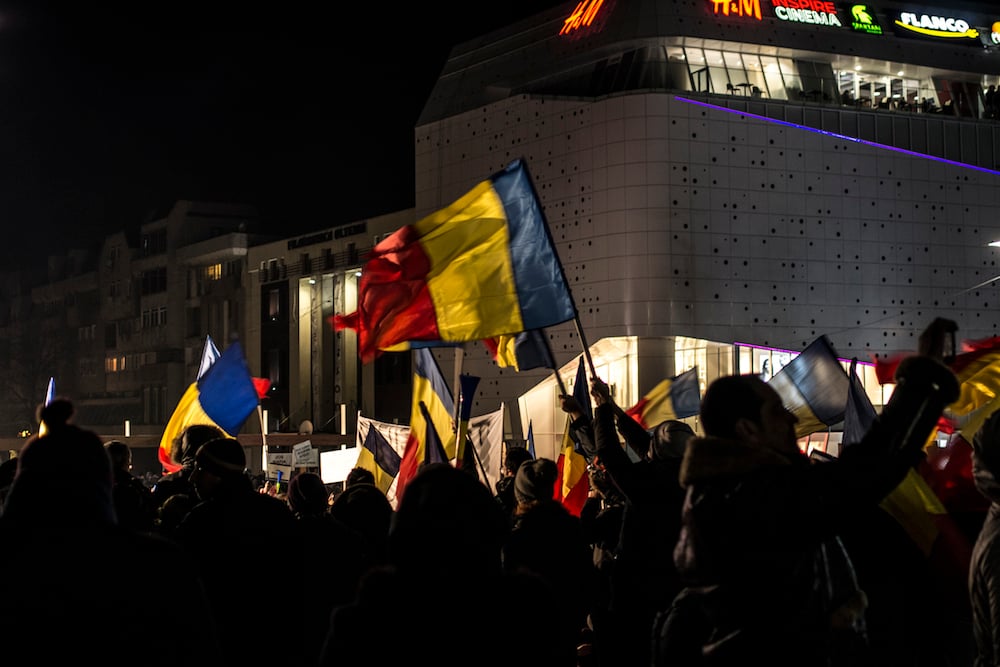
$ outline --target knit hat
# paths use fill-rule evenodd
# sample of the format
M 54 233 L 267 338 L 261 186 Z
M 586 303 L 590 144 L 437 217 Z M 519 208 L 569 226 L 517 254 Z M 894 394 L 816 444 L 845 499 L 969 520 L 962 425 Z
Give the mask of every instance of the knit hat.
M 195 456 L 197 466 L 220 477 L 240 476 L 244 475 L 246 467 L 246 455 L 238 440 L 230 437 L 212 439 L 200 446 Z
M 667 420 L 662 422 L 654 428 L 652 436 L 652 458 L 662 460 L 683 457 L 688 440 L 694 436 L 694 431 L 687 423 L 677 420 Z
M 63 399 L 57 399 L 40 410 L 40 419 L 46 423 L 46 435 L 37 435 L 28 441 L 15 460 L 16 472 L 5 501 L 4 516 L 50 527 L 51 522 L 58 522 L 62 531 L 71 525 L 79 528 L 97 523 L 108 524 L 116 522 L 112 496 L 112 469 L 110 459 L 99 436 L 93 432 L 70 423 L 74 413 L 73 404 Z
M 555 484 L 558 477 L 558 467 L 554 461 L 544 458 L 540 458 L 523 462 L 518 468 L 514 483 L 515 497 L 519 504 L 524 504 L 533 501 L 540 500 L 553 499 L 554 495 Z
M 315 473 L 303 472 L 292 478 L 288 490 L 288 501 L 291 508 L 295 513 L 304 515 L 321 514 L 325 512 L 328 506 L 328 493 L 321 477 Z

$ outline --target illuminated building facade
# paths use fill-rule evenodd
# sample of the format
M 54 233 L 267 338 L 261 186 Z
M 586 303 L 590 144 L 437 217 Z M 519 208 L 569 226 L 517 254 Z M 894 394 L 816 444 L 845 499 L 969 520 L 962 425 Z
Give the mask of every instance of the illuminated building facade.
M 824 334 L 842 357 L 870 361 L 873 355 L 916 349 L 918 332 L 936 315 L 956 319 L 963 339 L 997 335 L 997 250 L 987 245 L 1000 237 L 1000 128 L 986 100 L 1000 70 L 1000 11 L 986 3 L 942 3 L 937 7 L 896 2 L 846 3 L 821 0 L 587 0 L 569 3 L 454 48 L 416 126 L 416 218 L 441 208 L 515 158 L 524 157 L 532 173 L 579 310 L 580 328 L 569 322 L 548 331 L 557 360 L 571 381 L 581 349 L 580 332 L 593 348 L 599 374 L 614 385 L 619 403 L 631 404 L 660 380 L 698 364 L 703 384 L 722 372 L 776 372 L 789 356 L 779 350 L 799 351 Z M 481 377 L 476 412 L 495 408 L 497 400 L 512 406 L 513 436 L 532 420 L 534 435 L 553 447 L 563 428 L 553 380 L 542 370 L 521 373 L 496 368 L 485 347 L 469 346 L 461 369 Z M 879 390 L 870 374 L 865 383 L 878 406 Z

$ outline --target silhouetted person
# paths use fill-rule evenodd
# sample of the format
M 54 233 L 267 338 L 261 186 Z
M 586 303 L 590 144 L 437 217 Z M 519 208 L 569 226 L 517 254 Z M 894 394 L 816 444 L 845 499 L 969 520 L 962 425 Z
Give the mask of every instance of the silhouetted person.
M 598 455 L 612 481 L 625 498 L 622 526 L 611 571 L 609 624 L 603 638 L 598 637 L 598 648 L 614 658 L 615 664 L 649 666 L 649 637 L 656 614 L 670 604 L 682 586 L 673 562 L 673 552 L 679 536 L 685 492 L 680 483 L 680 468 L 688 441 L 695 435 L 690 425 L 678 420 L 665 420 L 649 432 L 615 404 L 605 383 L 595 380 L 592 384 L 592 394 L 595 406 L 593 428 Z M 628 446 L 642 458 L 632 462 L 619 440 L 619 431 Z
M 355 467 L 350 470 L 345 480 L 344 484 L 345 488 L 353 485 L 362 483 L 375 484 L 375 476 L 373 472 L 365 468 Z
M 983 495 L 990 500 L 990 508 L 974 546 L 969 576 L 968 591 L 971 604 L 973 634 L 976 648 L 975 667 L 994 666 L 1000 664 L 1000 411 L 995 411 L 985 422 L 973 439 L 973 469 L 976 486 Z
M 112 492 L 113 473 L 108 455 L 98 435 L 70 423 L 74 410 L 69 402 L 58 398 L 40 411 L 48 433 L 30 439 L 17 458 L 17 470 L 0 522 L 0 569 L 6 573 L 0 619 L 6 637 L 8 654 L 26 663 L 42 665 L 77 664 L 182 666 L 219 664 L 220 654 L 205 594 L 195 569 L 170 582 L 170 595 L 162 597 L 154 604 L 142 599 L 138 586 L 156 576 L 157 568 L 185 561 L 185 555 L 176 544 L 117 525 Z M 170 621 L 183 619 L 184 633 L 173 635 L 169 630 Z
M 331 515 L 358 533 L 363 538 L 365 546 L 366 568 L 385 564 L 388 559 L 388 550 L 389 536 L 395 513 L 386 496 L 373 484 L 359 482 L 350 484 L 336 497 L 329 510 Z
M 411 481 L 399 505 L 390 540 L 390 565 L 367 573 L 355 602 L 335 609 L 321 665 L 417 665 L 497 667 L 554 667 L 553 639 L 549 619 L 555 601 L 550 590 L 535 576 L 519 574 L 503 575 L 500 552 L 508 527 L 501 511 L 487 487 L 463 471 L 442 463 L 422 466 Z
M 208 597 L 217 620 L 225 664 L 234 667 L 249 665 L 308 664 L 308 647 L 294 640 L 302 622 L 301 609 L 292 600 L 283 608 L 278 603 L 278 587 L 271 591 L 272 601 L 261 597 L 257 584 L 265 570 L 286 576 L 302 566 L 296 546 L 295 519 L 287 504 L 271 496 L 255 491 L 246 469 L 245 451 L 235 438 L 225 437 L 208 441 L 198 449 L 190 479 L 201 501 L 190 510 L 176 531 L 176 538 L 189 554 L 189 559 L 201 569 Z M 266 639 L 254 633 L 254 628 L 266 629 Z
M 701 402 L 700 419 L 706 436 L 689 441 L 680 475 L 687 492 L 675 561 L 686 586 L 673 605 L 654 658 L 654 665 L 735 665 L 762 664 L 798 667 L 865 664 L 867 653 L 864 592 L 858 587 L 853 565 L 837 534 L 862 510 L 879 503 L 923 456 L 923 447 L 946 405 L 958 398 L 958 382 L 941 360 L 945 337 L 956 329 L 953 322 L 937 319 L 921 334 L 920 355 L 909 357 L 898 366 L 894 394 L 863 439 L 832 461 L 813 464 L 798 447 L 795 429 L 796 417 L 785 408 L 777 391 L 754 375 L 720 377 L 709 386 Z M 698 664 L 687 661 L 700 653 L 704 657 Z M 700 635 L 691 631 L 700 625 L 705 631 Z
M 325 485 L 319 475 L 304 471 L 292 479 L 288 488 L 288 502 L 297 522 L 299 545 L 301 549 L 301 562 L 309 566 L 311 574 L 308 584 L 294 587 L 296 594 L 293 598 L 302 611 L 303 623 L 297 634 L 297 640 L 307 645 L 309 665 L 314 665 L 318 661 L 329 624 L 330 613 L 334 607 L 352 601 L 362 574 L 369 566 L 364 537 L 328 512 L 327 493 Z
M 517 501 L 512 529 L 503 549 L 503 566 L 508 573 L 525 572 L 539 576 L 553 588 L 559 603 L 551 612 L 551 631 L 560 643 L 561 649 L 557 665 L 576 665 L 577 649 L 583 642 L 591 602 L 596 591 L 597 575 L 594 567 L 591 548 L 584 536 L 580 520 L 553 497 L 558 471 L 556 463 L 550 459 L 540 458 L 521 463 L 515 477 L 515 494 Z
M 156 483 L 153 488 L 154 506 L 158 508 L 172 495 L 176 493 L 183 493 L 196 498 L 196 492 L 190 481 L 190 477 L 195 465 L 195 456 L 199 447 L 210 440 L 226 437 L 226 433 L 217 426 L 202 424 L 189 425 L 176 439 L 171 450 L 174 461 L 182 466 L 179 470 L 165 474 Z
M 517 504 L 514 491 L 514 484 L 515 476 L 519 467 L 522 463 L 533 459 L 529 450 L 524 447 L 515 446 L 507 449 L 504 458 L 502 475 L 495 485 L 495 497 L 512 523 L 515 508 Z
M 132 474 L 132 453 L 130 447 L 125 443 L 114 439 L 104 444 L 111 461 L 114 475 L 112 493 L 119 524 L 132 529 L 142 531 L 152 530 L 156 515 L 156 508 L 152 494 L 139 478 Z

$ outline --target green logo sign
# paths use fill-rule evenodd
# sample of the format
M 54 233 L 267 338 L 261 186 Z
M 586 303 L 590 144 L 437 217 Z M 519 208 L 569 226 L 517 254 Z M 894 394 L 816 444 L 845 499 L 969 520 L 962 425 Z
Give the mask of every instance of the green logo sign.
M 878 23 L 875 17 L 875 10 L 870 5 L 864 4 L 856 4 L 851 6 L 850 10 L 852 19 L 851 26 L 853 30 L 870 34 L 877 35 L 883 34 L 883 29 Z

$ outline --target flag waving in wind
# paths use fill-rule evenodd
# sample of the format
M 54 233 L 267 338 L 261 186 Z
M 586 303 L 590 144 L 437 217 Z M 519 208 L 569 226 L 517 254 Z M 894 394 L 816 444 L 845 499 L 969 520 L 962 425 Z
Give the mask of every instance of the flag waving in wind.
M 221 355 L 211 336 L 207 334 L 203 350 L 199 368 L 197 378 L 201 378 L 207 371 L 218 359 Z
M 333 328 L 357 330 L 359 353 L 363 362 L 371 362 L 381 351 L 404 349 L 414 341 L 468 342 L 555 325 L 575 318 L 575 307 L 546 222 L 525 164 L 518 159 L 446 208 L 402 228 L 376 245 L 363 269 L 358 296 L 358 308 L 354 313 L 333 316 Z
M 589 478 L 586 471 L 587 461 L 574 440 L 570 426 L 572 418 L 568 414 L 560 452 L 557 462 L 558 476 L 555 488 L 555 496 L 572 515 L 579 516 L 586 501 L 589 489 Z M 581 356 L 573 389 L 573 397 L 579 405 L 584 415 L 591 419 L 593 415 L 591 400 L 583 358 Z
M 700 406 L 700 392 L 697 365 L 691 369 L 671 378 L 661 381 L 634 406 L 625 412 L 648 430 L 667 420 L 686 418 L 698 414 Z
M 193 424 L 205 424 L 218 426 L 229 435 L 235 437 L 251 413 L 255 410 L 259 400 L 258 389 L 249 371 L 240 342 L 234 342 L 220 356 L 203 375 L 190 385 L 178 403 L 162 435 L 159 450 L 159 459 L 162 466 L 169 471 L 175 471 L 182 467 L 171 458 L 175 438 L 182 434 L 186 427 Z
M 435 432 L 442 442 L 445 460 L 454 459 L 456 434 L 452 426 L 454 414 L 454 400 L 431 350 L 426 347 L 412 351 L 414 363 L 413 398 L 409 433 L 397 476 L 396 496 L 401 499 L 406 486 L 416 473 L 420 464 L 426 460 L 427 435 L 428 431 L 425 414 L 429 414 L 434 426 Z M 421 407 L 422 402 L 426 410 Z
M 796 436 L 801 438 L 843 421 L 847 403 L 850 381 L 829 340 L 824 336 L 820 336 L 804 350 L 772 377 L 768 383 L 781 397 L 785 407 L 797 417 Z
M 534 329 L 516 334 L 506 334 L 495 338 L 485 339 L 483 343 L 491 353 L 499 367 L 513 367 L 517 372 L 540 368 L 556 369 L 556 364 L 551 353 L 544 331 Z

